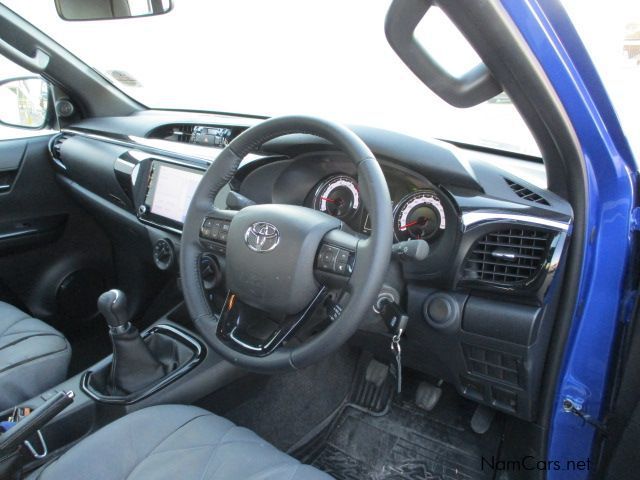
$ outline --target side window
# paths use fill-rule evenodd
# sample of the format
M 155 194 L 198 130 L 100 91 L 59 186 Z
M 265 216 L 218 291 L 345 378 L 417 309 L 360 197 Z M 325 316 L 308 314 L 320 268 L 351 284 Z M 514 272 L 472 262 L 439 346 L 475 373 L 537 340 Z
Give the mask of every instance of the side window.
M 49 91 L 47 82 L 40 77 L 20 67 L 0 54 L 0 140 L 27 137 L 42 134 L 46 127 L 48 122 L 47 116 L 49 107 Z

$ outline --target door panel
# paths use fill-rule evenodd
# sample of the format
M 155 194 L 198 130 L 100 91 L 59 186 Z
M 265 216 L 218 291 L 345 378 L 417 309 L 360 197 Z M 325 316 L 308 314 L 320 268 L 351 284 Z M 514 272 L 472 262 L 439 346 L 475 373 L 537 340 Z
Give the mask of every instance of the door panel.
M 0 158 L 0 194 L 2 194 L 10 191 L 17 176 L 20 164 L 26 149 L 26 142 L 17 141 L 17 140 L 15 141 L 8 141 L 4 149 L 3 154 Z
M 0 141 L 0 300 L 8 301 L 27 310 L 35 316 L 51 323 L 64 330 L 73 328 L 74 324 L 85 323 L 95 316 L 95 304 L 97 295 L 111 284 L 113 276 L 110 243 L 101 228 L 80 208 L 74 203 L 58 185 L 49 152 L 48 146 L 51 135 Z

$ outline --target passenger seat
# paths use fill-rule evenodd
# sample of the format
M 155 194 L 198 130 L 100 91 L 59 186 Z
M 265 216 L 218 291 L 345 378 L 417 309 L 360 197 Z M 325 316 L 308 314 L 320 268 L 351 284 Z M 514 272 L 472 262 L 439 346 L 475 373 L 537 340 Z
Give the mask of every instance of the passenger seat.
M 33 318 L 9 304 L 0 301 L 0 411 L 12 407 L 41 393 L 65 380 L 71 356 L 71 348 L 69 342 L 61 333 L 38 319 Z

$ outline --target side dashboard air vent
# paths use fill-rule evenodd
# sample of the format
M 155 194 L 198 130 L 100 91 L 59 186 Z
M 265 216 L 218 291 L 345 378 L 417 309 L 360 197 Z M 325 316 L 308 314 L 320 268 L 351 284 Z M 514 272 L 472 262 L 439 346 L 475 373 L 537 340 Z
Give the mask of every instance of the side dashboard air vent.
M 526 187 L 506 178 L 505 179 L 506 182 L 513 191 L 522 199 L 543 205 L 550 206 L 547 200 L 538 194 L 532 191 Z
M 533 280 L 539 272 L 547 258 L 552 236 L 549 232 L 531 228 L 508 228 L 487 234 L 476 242 L 467 255 L 464 266 L 463 280 L 494 285 L 517 286 Z
M 66 170 L 66 166 L 63 162 L 61 158 L 61 148 L 63 143 L 71 137 L 65 134 L 61 134 L 55 137 L 54 137 L 50 145 L 50 153 L 53 160 L 57 165 Z
M 51 147 L 51 153 L 54 158 L 58 160 L 60 159 L 61 145 L 69 138 L 67 135 L 63 134 L 58 136 L 53 140 Z

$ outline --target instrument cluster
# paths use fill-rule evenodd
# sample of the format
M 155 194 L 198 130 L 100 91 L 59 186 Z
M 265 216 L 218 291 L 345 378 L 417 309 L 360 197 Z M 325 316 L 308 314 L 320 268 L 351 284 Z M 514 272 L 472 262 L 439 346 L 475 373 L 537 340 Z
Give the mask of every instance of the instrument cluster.
M 447 223 L 446 213 L 439 195 L 433 189 L 425 188 L 415 188 L 408 192 L 392 192 L 392 198 L 401 195 L 398 201 L 393 204 L 394 226 L 394 236 L 397 242 L 412 239 L 436 240 L 445 230 Z M 323 179 L 316 187 L 313 194 L 313 205 L 315 209 L 336 217 L 343 221 L 354 230 L 363 233 L 367 233 L 371 230 L 368 214 L 363 205 L 357 181 L 349 175 L 337 174 Z

